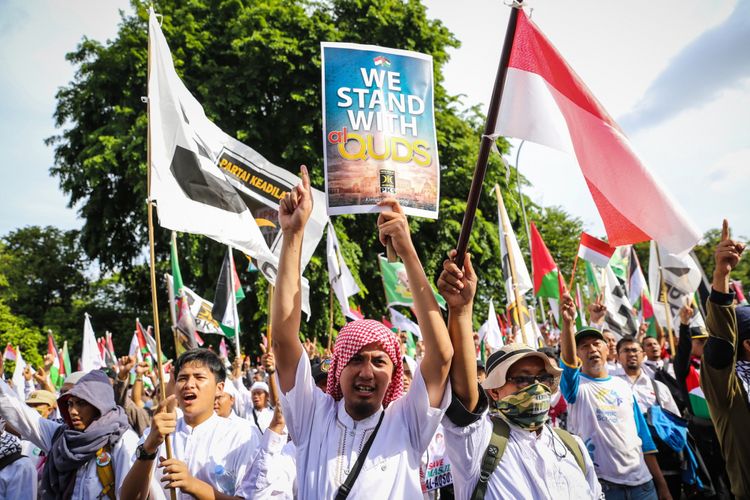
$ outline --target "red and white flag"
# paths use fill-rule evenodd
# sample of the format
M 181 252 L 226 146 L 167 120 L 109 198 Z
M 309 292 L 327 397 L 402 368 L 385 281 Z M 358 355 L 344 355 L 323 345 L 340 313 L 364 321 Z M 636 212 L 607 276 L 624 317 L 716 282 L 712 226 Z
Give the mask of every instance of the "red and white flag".
M 671 253 L 685 253 L 698 242 L 701 235 L 682 210 L 661 187 L 633 151 L 628 139 L 577 75 L 537 27 L 520 9 L 495 134 L 523 139 L 575 154 L 607 232 L 609 243 L 618 246 L 654 239 Z
M 616 249 L 605 242 L 584 232 L 581 235 L 578 253 L 578 257 L 600 267 L 605 267 L 608 265 L 609 261 Z
M 8 342 L 4 351 L 3 358 L 5 360 L 16 361 L 17 357 L 17 355 L 16 351 L 10 342 L 9 343 Z

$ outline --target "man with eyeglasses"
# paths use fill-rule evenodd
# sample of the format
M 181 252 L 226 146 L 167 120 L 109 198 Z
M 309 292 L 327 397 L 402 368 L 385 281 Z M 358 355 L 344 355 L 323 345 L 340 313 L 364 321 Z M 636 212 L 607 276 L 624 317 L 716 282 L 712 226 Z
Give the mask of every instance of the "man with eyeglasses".
M 561 360 L 563 364 L 563 372 L 560 385 L 563 395 L 568 403 L 568 427 L 570 431 L 580 436 L 586 444 L 606 499 L 672 499 L 656 459 L 656 447 L 630 385 L 621 378 L 609 376 L 606 365 L 609 349 L 601 331 L 588 327 L 575 331 L 576 306 L 570 294 L 566 292 L 561 299 L 561 315 L 563 319 L 563 328 L 561 334 Z
M 438 283 L 439 291 L 448 304 L 449 318 L 448 326 L 454 352 L 450 375 L 453 392 L 453 400 L 443 420 L 447 452 L 451 463 L 455 495 L 457 499 L 500 498 L 570 499 L 580 500 L 598 498 L 601 490 L 591 461 L 581 440 L 562 430 L 553 430 L 548 423 L 551 395 L 557 387 L 561 371 L 547 355 L 521 344 L 510 344 L 491 354 L 485 366 L 486 378 L 478 386 L 476 353 L 472 335 L 473 300 L 476 289 L 476 278 L 471 263 L 471 257 L 467 254 L 462 271 L 451 259 L 445 261 Z M 487 411 L 491 405 L 493 415 Z

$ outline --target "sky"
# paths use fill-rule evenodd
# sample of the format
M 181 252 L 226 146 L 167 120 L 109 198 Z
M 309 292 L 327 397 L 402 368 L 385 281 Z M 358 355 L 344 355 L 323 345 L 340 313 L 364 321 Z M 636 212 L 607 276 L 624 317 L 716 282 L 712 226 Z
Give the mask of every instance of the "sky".
M 580 0 L 573 2 L 530 0 L 531 17 L 624 130 L 643 162 L 664 185 L 701 231 L 720 226 L 722 217 L 729 218 L 734 234 L 750 237 L 750 125 L 750 0 L 677 0 L 617 2 L 613 0 Z M 126 0 L 0 0 L 0 147 L 5 159 L 0 164 L 0 234 L 25 225 L 52 225 L 69 230 L 83 225 L 48 169 L 53 163 L 53 151 L 43 140 L 56 133 L 53 117 L 56 91 L 74 78 L 74 69 L 64 58 L 85 37 L 103 41 L 116 35 L 120 9 L 130 10 Z M 510 8 L 501 0 L 426 0 L 429 17 L 441 19 L 462 44 L 443 71 L 448 92 L 464 95 L 463 102 L 487 110 Z M 533 184 L 526 192 L 536 203 L 561 206 L 572 215 L 580 217 L 588 231 L 603 237 L 604 229 L 574 157 L 531 143 L 525 143 L 517 159 L 521 171 Z M 519 141 L 514 140 L 509 161 L 515 164 Z

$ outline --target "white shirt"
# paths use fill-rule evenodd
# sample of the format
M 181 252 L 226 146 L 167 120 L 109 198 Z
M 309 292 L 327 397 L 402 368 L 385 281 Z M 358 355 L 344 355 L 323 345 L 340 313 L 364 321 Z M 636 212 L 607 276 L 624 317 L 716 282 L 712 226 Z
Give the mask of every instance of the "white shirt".
M 24 456 L 23 457 L 8 465 L 0 471 L 0 499 L 27 500 L 37 500 L 37 473 L 34 463 L 28 457 Z
M 11 389 L 4 382 L 0 380 L 0 413 L 14 429 L 18 431 L 22 438 L 30 441 L 48 454 L 52 445 L 52 439 L 56 431 L 62 424 L 41 417 L 39 413 L 19 400 Z M 114 446 L 111 451 L 113 471 L 115 475 L 115 483 L 116 493 L 118 497 L 122 483 L 130 468 L 139 439 L 134 431 L 128 429 Z M 71 499 L 76 500 L 97 499 L 102 490 L 102 486 L 96 471 L 95 459 L 91 458 L 76 474 L 75 484 Z
M 287 440 L 287 434 L 278 434 L 268 428 L 263 435 L 259 448 L 249 472 L 248 487 L 246 491 L 250 498 L 257 500 L 271 499 L 276 500 L 294 500 L 296 493 L 296 448 L 292 442 Z
M 647 413 L 649 408 L 657 404 L 657 401 L 653 383 L 657 388 L 662 408 L 672 413 L 677 416 L 681 416 L 679 410 L 669 389 L 661 382 L 651 379 L 642 369 L 637 377 L 634 381 L 626 374 L 619 376 L 630 385 L 636 398 L 639 408 L 643 414 Z
M 573 455 L 557 435 L 546 424 L 539 434 L 521 429 L 511 424 L 509 438 L 501 459 L 488 482 L 485 498 L 500 499 L 572 499 L 579 500 L 599 498 L 601 491 L 593 465 L 580 438 L 573 436 L 583 452 L 586 469 L 585 477 Z M 457 499 L 469 499 L 479 479 L 482 459 L 491 439 L 493 425 L 489 415 L 485 413 L 479 420 L 465 427 L 458 427 L 447 418 L 442 419 L 445 428 L 448 455 L 451 460 L 455 495 Z
M 642 371 L 646 373 L 646 375 L 652 378 L 655 376 L 656 370 L 663 368 L 665 364 L 665 360 L 661 359 L 653 361 L 646 359 L 641 367 Z M 673 377 L 675 377 L 673 363 L 670 362 L 667 366 L 667 373 Z
M 259 435 L 251 431 L 249 426 L 240 425 L 228 418 L 221 417 L 214 413 L 209 419 L 194 427 L 189 426 L 182 417 L 178 419 L 175 432 L 171 434 L 173 457 L 187 464 L 189 473 L 194 477 L 209 484 L 218 489 L 214 477 L 214 471 L 217 465 L 222 465 L 226 471 L 234 476 L 236 491 L 228 493 L 244 497 L 245 477 L 260 441 Z M 152 487 L 151 500 L 166 500 L 170 495 L 168 490 L 159 487 L 156 492 Z M 155 471 L 153 477 L 160 483 L 163 469 L 156 466 L 158 461 L 154 460 Z M 159 457 L 167 456 L 163 443 L 159 450 Z M 194 498 L 180 491 L 177 498 L 186 499 Z M 148 434 L 144 432 L 143 442 Z
M 259 430 L 259 435 L 265 433 L 273 417 L 274 410 L 268 407 L 258 410 L 255 409 L 252 401 L 252 394 L 244 385 L 240 377 L 231 381 L 237 389 L 238 393 L 233 406 L 234 410 L 239 416 L 248 420 L 255 425 L 256 419 Z
M 650 453 L 656 449 L 642 414 L 637 408 L 637 404 L 629 384 L 619 377 L 591 378 L 581 373 L 580 367 L 572 368 L 563 362 L 563 372 L 560 384 L 561 390 L 568 404 L 568 430 L 582 438 L 596 469 L 597 477 L 619 485 L 635 486 L 643 484 L 653 479 L 644 461 L 643 453 Z
M 445 429 L 441 423 L 438 427 L 428 447 L 427 451 L 423 454 L 420 471 L 420 480 L 423 492 L 427 493 L 452 484 L 452 478 L 451 465 L 446 448 Z
M 616 361 L 606 361 L 607 370 L 608 374 L 612 376 L 619 376 L 625 374 L 623 367 Z
M 300 356 L 297 368 L 294 388 L 281 397 L 288 429 L 297 447 L 297 473 L 299 500 L 333 498 L 355 463 L 362 448 L 377 424 L 381 411 L 359 421 L 354 421 L 345 410 L 343 400 L 337 401 L 317 388 L 311 374 L 310 364 L 306 356 Z M 407 395 L 391 403 L 385 410 L 385 416 L 360 473 L 349 495 L 351 499 L 365 498 L 392 499 L 396 500 L 418 498 L 422 496 L 419 478 L 420 459 L 427 447 L 451 399 L 450 387 L 448 382 L 440 407 L 432 409 L 421 371 L 417 370 Z

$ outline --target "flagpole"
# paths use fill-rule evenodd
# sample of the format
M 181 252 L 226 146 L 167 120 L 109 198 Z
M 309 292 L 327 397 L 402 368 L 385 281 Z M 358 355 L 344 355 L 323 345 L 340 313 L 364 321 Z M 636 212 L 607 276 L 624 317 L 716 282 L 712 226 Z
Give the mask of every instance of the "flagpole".
M 229 259 L 229 263 L 230 267 L 229 271 L 230 285 L 230 294 L 234 317 L 234 331 L 236 355 L 237 357 L 241 356 L 240 350 L 239 333 L 239 314 L 237 308 L 237 304 L 234 278 L 235 268 L 233 256 L 233 247 L 228 245 Z
M 328 340 L 327 349 L 330 353 L 331 348 L 334 326 L 333 300 L 333 293 L 332 284 L 329 287 L 329 325 Z
M 515 298 L 516 307 L 514 309 L 514 315 L 521 331 L 523 341 L 526 345 L 530 345 L 527 338 L 525 329 L 519 309 L 521 305 L 520 296 L 517 283 L 515 265 L 513 253 L 510 242 L 509 229 L 505 222 L 505 218 L 501 215 L 501 224 L 503 231 L 503 236 L 508 255 L 512 286 Z M 494 188 L 498 202 L 498 207 L 502 209 L 502 213 L 506 212 L 499 186 L 496 184 Z
M 157 353 L 157 367 L 159 375 L 159 385 L 161 398 L 166 400 L 166 391 L 162 361 L 162 353 L 158 309 L 155 267 L 154 231 L 153 216 L 153 201 L 151 197 L 151 171 L 152 161 L 151 154 L 152 150 L 151 145 L 151 103 L 150 94 L 147 101 L 147 201 L 150 265 L 150 276 L 152 307 L 152 312 Z M 152 61 L 151 32 L 148 34 L 147 62 L 148 66 L 147 73 L 148 84 L 150 82 L 150 76 Z M 172 449 L 170 435 L 166 435 L 164 443 L 167 459 L 172 459 Z M 176 489 L 170 489 L 171 500 L 177 500 Z
M 668 333 L 668 338 L 670 346 L 670 350 L 673 357 L 676 353 L 675 346 L 674 334 L 672 327 L 671 309 L 670 309 L 667 295 L 666 286 L 663 276 L 662 264 L 660 254 L 660 249 L 658 243 L 655 242 L 657 260 L 658 264 L 660 283 L 660 295 L 664 302 L 666 321 L 666 325 Z
M 521 1 L 517 0 L 513 5 L 509 18 L 503 47 L 493 89 L 483 134 L 481 138 L 480 148 L 467 201 L 467 205 L 457 245 L 457 251 L 454 261 L 462 268 L 481 193 L 488 163 L 489 154 L 495 142 L 492 137 L 495 131 L 514 38 L 517 24 L 518 11 L 521 7 Z
M 165 274 L 165 278 L 167 283 L 167 289 L 169 296 L 169 302 L 170 316 L 173 336 L 175 348 L 175 353 L 178 354 L 179 350 L 179 341 L 178 334 L 176 326 L 176 314 L 175 309 L 176 307 L 174 299 L 174 288 L 173 284 L 169 278 Z M 175 234 L 173 231 L 172 235 L 173 239 Z

